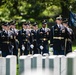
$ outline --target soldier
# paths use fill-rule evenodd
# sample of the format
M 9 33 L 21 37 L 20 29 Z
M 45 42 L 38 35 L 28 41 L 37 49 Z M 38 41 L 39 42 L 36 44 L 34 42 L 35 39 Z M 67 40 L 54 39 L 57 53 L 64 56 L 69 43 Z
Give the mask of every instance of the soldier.
M 62 25 L 62 17 L 57 17 L 56 20 L 56 25 L 54 25 L 51 29 L 51 36 L 50 34 L 51 39 L 50 37 L 51 43 L 51 47 L 53 47 L 53 54 L 56 55 L 65 55 L 66 51 L 66 38 L 70 37 L 69 36 L 67 29 Z
M 16 29 L 16 21 L 14 20 L 10 22 L 10 29 L 13 33 L 13 39 L 12 43 L 14 47 L 13 50 L 13 55 L 16 55 L 17 57 L 18 53 L 18 29 Z
M 72 42 L 73 42 L 75 38 L 73 30 L 69 27 L 68 22 L 69 21 L 65 20 L 63 22 L 63 27 L 64 25 L 69 33 L 69 36 L 71 37 L 67 38 L 66 50 L 66 54 L 70 52 L 72 52 Z
M 31 36 L 30 34 L 31 41 L 30 39 L 31 46 L 30 44 L 31 51 L 30 49 L 31 53 L 32 54 L 38 54 L 38 44 L 37 40 L 38 42 L 37 37 L 39 36 L 37 36 L 38 24 L 35 22 L 33 25 L 33 29 L 31 31 Z
M 30 30 L 31 30 L 31 22 L 29 20 L 27 23 L 27 29 Z
M 48 53 L 49 55 L 49 48 L 48 41 L 50 37 L 50 29 L 48 28 L 46 28 L 47 23 L 46 23 L 45 19 L 42 23 L 42 28 L 39 29 L 37 33 L 38 37 L 38 41 L 40 52 L 41 54 Z
M 2 55 L 1 44 L 1 30 L 0 33 L 0 57 Z
M 30 37 L 29 31 L 27 29 L 27 23 L 25 21 L 22 25 L 22 30 L 19 31 L 18 39 L 19 41 L 20 54 L 20 55 L 25 54 L 23 55 L 28 55 L 29 54 L 30 46 L 29 35 Z
M 0 57 L 2 55 L 1 44 L 1 29 L 0 32 Z M 4 27 L 5 22 L 1 22 L 0 25 L 1 23 L 1 27 L 4 32 L 5 27 L 5 25 Z
M 12 43 L 11 45 L 12 35 L 13 34 L 10 30 L 9 27 L 9 23 L 5 23 L 3 26 L 4 30 L 3 28 L 1 32 L 1 38 L 0 36 L 1 40 L 1 44 L 2 56 L 5 57 L 8 55 L 12 54 L 13 50 L 12 52 Z

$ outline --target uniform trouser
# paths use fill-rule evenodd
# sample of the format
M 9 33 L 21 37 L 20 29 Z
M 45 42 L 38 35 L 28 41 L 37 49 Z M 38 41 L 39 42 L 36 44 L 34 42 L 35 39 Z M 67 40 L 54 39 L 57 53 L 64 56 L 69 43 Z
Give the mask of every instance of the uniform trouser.
M 9 45 L 7 44 L 2 44 L 1 47 L 2 53 L 2 57 L 7 57 L 5 56 L 10 55 L 9 49 Z
M 25 49 L 24 52 L 21 47 L 20 50 L 20 55 L 24 55 L 22 54 L 27 55 L 29 54 L 29 50 Z
M 53 50 L 53 54 L 56 55 L 65 55 L 65 54 L 64 50 Z
M 39 53 L 37 48 L 34 48 L 34 54 L 38 54 Z
M 72 42 L 69 42 L 68 40 L 66 47 L 66 54 L 69 54 L 67 53 L 72 52 Z
M 46 45 L 43 45 L 44 49 L 43 47 L 43 55 L 45 53 L 49 53 L 49 50 L 48 45 L 44 44 Z
M 34 49 L 30 49 L 30 53 L 31 55 L 33 51 L 33 54 L 38 54 L 39 53 L 37 48 L 32 48 Z
M 17 57 L 18 53 L 18 49 L 14 48 L 13 51 L 13 55 L 16 55 Z
M 2 57 L 7 57 L 5 56 L 9 55 L 9 51 L 2 51 Z
M 14 46 L 13 51 L 13 55 L 16 55 L 17 57 L 18 53 L 18 43 L 19 42 L 15 41 L 11 44 Z

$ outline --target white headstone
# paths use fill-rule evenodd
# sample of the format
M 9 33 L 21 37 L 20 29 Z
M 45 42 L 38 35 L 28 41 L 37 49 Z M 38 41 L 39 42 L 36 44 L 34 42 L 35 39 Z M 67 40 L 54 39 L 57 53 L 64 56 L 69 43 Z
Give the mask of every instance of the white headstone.
M 33 56 L 30 57 L 31 61 L 31 68 L 32 70 L 34 65 L 33 62 Z
M 16 75 L 16 56 L 10 55 L 9 54 L 6 58 L 6 75 Z
M 42 55 L 38 54 L 34 54 L 36 55 L 33 55 L 32 62 L 31 60 L 33 67 L 32 65 L 33 69 L 42 68 Z
M 63 55 L 59 55 L 58 57 L 60 61 L 59 60 L 60 66 L 59 64 L 60 68 L 60 75 L 66 75 L 66 57 Z
M 42 68 L 45 69 L 46 57 L 42 57 Z
M 60 71 L 60 66 L 59 68 L 60 63 L 59 62 L 59 58 L 57 56 L 53 55 L 54 56 L 50 56 L 49 59 L 49 65 L 50 75 L 59 75 Z
M 4 57 L 0 57 L 0 75 L 6 75 L 6 59 Z
M 31 67 L 31 61 L 30 56 L 20 56 L 19 61 L 19 69 L 20 75 L 27 75 L 25 74 L 29 71 L 30 73 Z
M 65 68 L 67 68 L 66 73 L 66 75 L 76 75 L 76 53 L 74 54 L 75 53 L 67 55 L 67 65 L 66 63 L 67 67 Z
M 48 56 L 44 56 L 43 58 L 42 56 L 42 67 L 43 69 L 47 69 L 49 67 L 48 63 L 49 65 L 49 60 Z

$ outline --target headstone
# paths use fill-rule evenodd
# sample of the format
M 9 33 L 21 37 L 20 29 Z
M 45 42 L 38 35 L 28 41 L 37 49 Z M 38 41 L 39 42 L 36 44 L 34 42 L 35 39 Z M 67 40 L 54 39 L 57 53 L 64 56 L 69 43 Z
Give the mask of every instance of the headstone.
M 33 62 L 33 56 L 30 57 L 31 61 L 31 68 L 32 70 L 34 65 Z
M 6 75 L 6 59 L 4 57 L 0 57 L 0 75 Z
M 31 60 L 33 67 L 32 65 L 33 69 L 43 68 L 42 67 L 42 55 L 38 54 L 34 54 L 36 55 L 33 55 L 32 62 Z
M 67 61 L 66 66 L 67 64 L 66 71 L 66 75 L 76 75 L 76 53 L 70 53 L 72 54 L 68 54 L 67 57 Z
M 42 59 L 42 67 L 43 69 L 47 69 L 49 67 L 48 63 L 49 65 L 49 60 L 48 56 L 43 56 Z
M 10 55 L 9 54 L 6 58 L 6 75 L 16 75 L 16 56 Z
M 60 65 L 59 64 L 60 68 L 60 75 L 66 75 L 66 57 L 64 55 L 60 55 L 58 56 Z
M 50 75 L 59 75 L 60 71 L 59 64 L 60 66 L 59 59 L 57 56 L 53 55 L 49 57 L 49 65 Z
M 72 56 L 76 55 L 76 52 L 74 51 L 67 54 L 68 57 L 69 55 Z
M 42 68 L 45 69 L 46 57 L 42 57 Z
M 20 56 L 19 61 L 19 69 L 20 75 L 27 75 L 25 74 L 29 71 L 30 73 L 31 67 L 31 61 L 30 56 Z M 28 73 L 28 75 L 29 75 L 29 74 Z

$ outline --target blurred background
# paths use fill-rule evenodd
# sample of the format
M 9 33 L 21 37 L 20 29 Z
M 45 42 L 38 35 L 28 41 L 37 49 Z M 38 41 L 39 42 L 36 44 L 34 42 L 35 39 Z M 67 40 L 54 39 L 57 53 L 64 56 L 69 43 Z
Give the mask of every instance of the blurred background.
M 37 21 L 39 24 L 40 27 L 40 22 L 44 19 L 46 19 L 50 22 L 52 22 L 50 23 L 54 22 L 56 16 L 61 15 L 62 15 L 63 18 L 69 18 L 69 12 L 71 11 L 76 12 L 76 8 L 75 10 L 76 6 L 76 0 L 0 0 L 0 21 L 9 21 L 14 19 L 18 21 L 19 22 L 24 19 L 27 20 L 33 21 Z M 18 29 L 20 26 L 17 26 Z M 20 23 L 16 24 L 19 25 L 19 24 Z

